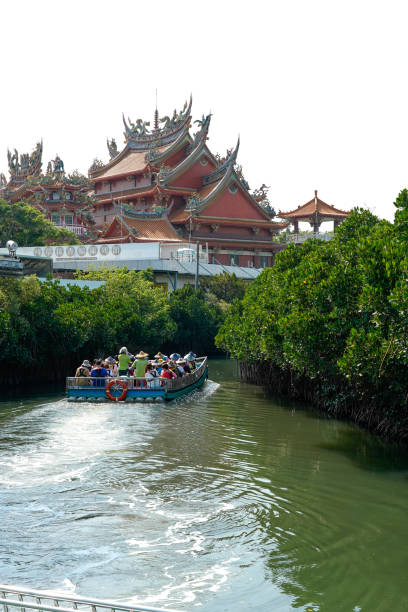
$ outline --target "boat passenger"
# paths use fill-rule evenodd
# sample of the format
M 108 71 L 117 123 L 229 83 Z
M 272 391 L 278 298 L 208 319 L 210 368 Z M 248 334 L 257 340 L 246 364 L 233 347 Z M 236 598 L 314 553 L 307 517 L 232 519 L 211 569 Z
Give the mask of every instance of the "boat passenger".
M 180 376 L 184 376 L 185 372 L 183 367 L 183 363 L 185 363 L 179 359 L 177 359 L 177 364 L 176 362 L 178 372 Z
M 133 362 L 132 367 L 134 370 L 134 376 L 137 378 L 145 378 L 146 367 L 148 364 L 147 358 L 148 354 L 141 350 L 135 357 L 135 361 Z
M 185 356 L 186 364 L 187 362 L 189 366 L 191 371 L 195 370 L 197 366 L 196 365 L 195 361 L 196 355 L 191 351 Z
M 163 363 L 162 366 L 161 378 L 166 379 L 173 379 L 177 378 L 177 375 L 169 369 L 168 363 Z
M 181 369 L 179 367 L 175 361 L 171 360 L 168 363 L 169 367 L 177 376 L 178 377 L 182 377 L 184 373 L 185 372 Z
M 109 357 L 105 359 L 105 363 L 108 364 L 109 374 L 109 376 L 114 377 L 118 376 L 118 367 L 116 362 L 114 358 L 110 356 Z
M 102 365 L 102 359 L 96 359 L 90 375 L 92 379 L 92 383 L 94 387 L 105 387 L 105 379 L 108 375 L 107 371 Z
M 178 360 L 177 363 L 182 369 L 185 374 L 189 374 L 192 371 L 189 365 L 186 360 L 182 358 Z
M 156 359 L 155 361 L 152 361 L 152 365 L 156 368 L 155 369 L 159 376 L 160 376 L 162 369 L 162 362 Z
M 90 384 L 90 371 L 92 366 L 88 360 L 84 360 L 82 364 L 78 367 L 74 376 L 78 379 L 75 381 L 77 385 L 82 386 L 86 386 Z
M 118 360 L 119 362 L 119 376 L 127 376 L 128 374 L 128 370 L 130 361 L 130 357 L 129 355 L 126 347 L 122 347 L 119 352 Z
M 152 363 L 147 363 L 146 368 L 145 376 L 147 383 L 147 387 L 154 387 L 158 386 L 159 378 L 159 377 L 156 370 L 154 369 Z

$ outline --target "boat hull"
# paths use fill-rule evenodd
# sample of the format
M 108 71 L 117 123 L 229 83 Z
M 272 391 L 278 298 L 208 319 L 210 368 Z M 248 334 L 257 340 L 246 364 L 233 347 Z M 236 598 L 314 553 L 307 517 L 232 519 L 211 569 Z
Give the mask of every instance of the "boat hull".
M 208 377 L 208 365 L 206 364 L 203 368 L 203 372 L 201 377 L 197 380 L 186 386 L 178 390 L 167 389 L 165 399 L 166 401 L 170 401 L 188 393 L 202 386 Z

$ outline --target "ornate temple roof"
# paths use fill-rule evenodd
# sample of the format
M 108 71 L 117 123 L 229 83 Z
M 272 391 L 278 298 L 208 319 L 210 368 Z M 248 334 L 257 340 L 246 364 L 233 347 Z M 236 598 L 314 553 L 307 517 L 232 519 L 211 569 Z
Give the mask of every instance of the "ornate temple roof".
M 336 208 L 332 205 L 330 205 L 319 199 L 317 195 L 317 190 L 315 190 L 315 195 L 312 200 L 292 211 L 284 212 L 279 211 L 278 216 L 285 219 L 299 219 L 299 220 L 311 218 L 317 215 L 321 217 L 333 219 L 337 218 L 346 218 L 350 213 Z
M 238 140 L 234 150 L 230 154 L 220 167 L 213 172 L 203 177 L 203 186 L 213 183 L 217 182 L 225 176 L 229 171 L 233 170 L 237 157 L 240 144 L 240 139 L 238 136 Z
M 98 170 L 90 172 L 92 178 L 97 181 L 108 180 L 114 177 L 119 178 L 117 177 L 142 173 L 148 167 L 149 163 L 146 159 L 146 152 L 132 151 L 126 151 L 127 155 L 120 155 L 98 171 Z M 165 151 L 168 147 L 167 146 L 159 148 L 160 153 Z
M 195 134 L 193 139 L 188 148 L 188 154 L 183 160 L 172 169 L 159 175 L 161 184 L 167 185 L 185 172 L 200 156 L 206 146 L 206 142 L 211 119 L 211 113 L 205 117 L 203 115 L 202 119 L 197 121 L 201 129 Z M 210 151 L 207 148 L 207 154 L 211 157 L 213 157 Z
M 192 96 L 190 96 L 190 102 L 186 103 L 181 111 L 174 110 L 172 117 L 166 116 L 159 120 L 157 126 L 150 132 L 148 128 L 151 122 L 146 122 L 138 118 L 134 124 L 129 118 L 127 123 L 123 114 L 123 121 L 125 128 L 124 134 L 126 143 L 133 149 L 146 151 L 153 146 L 162 146 L 170 143 L 177 139 L 184 130 L 189 127 L 191 119 Z M 162 128 L 159 124 L 163 124 Z
M 115 177 L 141 173 L 150 165 L 156 166 L 185 142 L 190 143 L 189 129 L 191 121 L 192 96 L 189 103 L 185 103 L 183 110 L 179 112 L 174 110 L 172 118 L 166 116 L 159 120 L 152 131 L 149 130 L 150 123 L 138 118 L 134 124 L 130 119 L 126 120 L 123 115 L 125 146 L 119 153 L 115 140 L 107 141 L 110 158 L 109 162 L 104 164 L 97 159 L 89 169 L 89 175 L 93 180 L 98 181 Z M 163 126 L 159 127 L 161 122 Z
M 97 242 L 111 242 L 115 239 L 119 239 L 124 241 L 130 238 L 135 241 L 155 241 L 178 242 L 182 241 L 166 218 L 156 219 L 141 219 L 129 218 L 118 214 Z M 122 235 L 114 232 L 115 226 L 122 227 Z

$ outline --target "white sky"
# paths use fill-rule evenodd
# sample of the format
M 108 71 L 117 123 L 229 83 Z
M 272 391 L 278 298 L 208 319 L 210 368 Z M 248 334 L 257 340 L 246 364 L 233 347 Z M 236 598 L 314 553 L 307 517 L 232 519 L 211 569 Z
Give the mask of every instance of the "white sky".
M 213 153 L 233 147 L 240 133 L 241 145 L 238 160 L 252 189 L 264 183 L 270 186 L 270 200 L 277 210 L 289 210 L 313 198 L 315 188 L 323 200 L 345 210 L 355 205 L 364 205 L 383 218 L 394 219 L 393 201 L 401 188 L 408 187 L 407 107 L 408 3 L 401 1 L 330 0 L 232 1 L 124 1 L 91 0 L 60 2 L 21 0 L 2 4 L 0 38 L 1 60 L 0 171 L 8 174 L 7 147 L 30 153 L 41 136 L 44 141 L 43 169 L 58 152 L 68 172 L 76 168 L 85 173 L 96 155 L 107 162 L 106 137 L 115 137 L 120 149 L 123 142 L 122 110 L 134 120 L 139 117 L 152 121 L 157 87 L 160 117 L 182 107 L 189 94 L 193 93 L 193 120 L 213 111 L 209 145 Z

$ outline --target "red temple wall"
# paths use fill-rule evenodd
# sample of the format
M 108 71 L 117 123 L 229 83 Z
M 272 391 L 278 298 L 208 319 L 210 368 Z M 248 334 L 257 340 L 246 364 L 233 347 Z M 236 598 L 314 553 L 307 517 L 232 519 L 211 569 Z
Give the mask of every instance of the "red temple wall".
M 170 156 L 166 159 L 165 158 L 164 165 L 172 166 L 170 167 L 174 168 L 177 165 L 184 159 L 186 158 L 186 147 L 183 147 L 182 149 L 176 152 Z M 154 162 L 151 163 L 154 165 Z
M 202 186 L 202 177 L 214 171 L 215 167 L 212 162 L 208 161 L 208 162 L 204 167 L 198 159 L 189 169 L 176 179 L 172 182 L 172 186 L 177 187 L 188 187 L 193 188 L 199 190 Z

